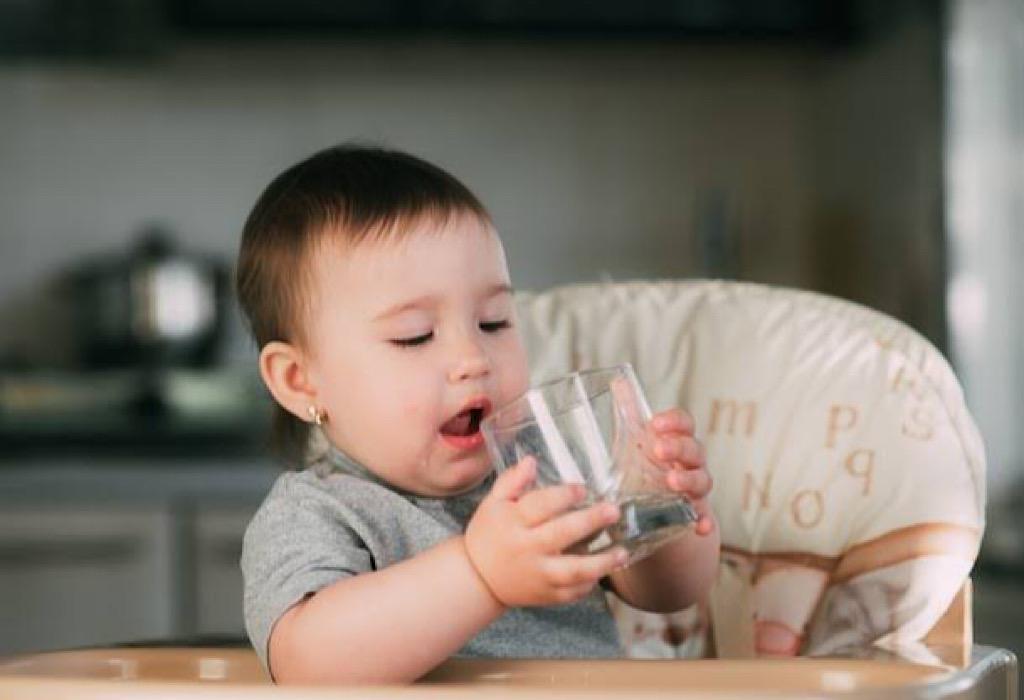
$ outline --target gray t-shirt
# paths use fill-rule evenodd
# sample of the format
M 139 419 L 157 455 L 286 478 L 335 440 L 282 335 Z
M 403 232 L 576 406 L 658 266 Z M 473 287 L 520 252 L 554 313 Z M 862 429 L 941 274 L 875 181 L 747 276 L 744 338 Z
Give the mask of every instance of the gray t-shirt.
M 302 471 L 282 473 L 246 530 L 241 563 L 244 580 L 244 607 L 247 632 L 265 668 L 271 629 L 279 617 L 302 598 L 346 577 L 379 570 L 424 551 L 461 532 L 493 482 L 493 476 L 471 492 L 448 499 L 424 497 L 398 491 L 334 448 L 321 460 Z M 585 599 L 566 605 L 511 609 L 468 642 L 457 654 L 470 657 L 566 658 L 608 658 L 622 655 L 617 630 L 601 589 L 597 587 Z

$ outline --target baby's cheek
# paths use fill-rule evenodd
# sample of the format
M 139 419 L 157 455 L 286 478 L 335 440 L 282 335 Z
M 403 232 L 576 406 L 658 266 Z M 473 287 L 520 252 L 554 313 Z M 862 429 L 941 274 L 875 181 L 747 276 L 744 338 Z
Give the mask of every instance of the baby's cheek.
M 511 394 L 513 398 L 525 392 L 529 387 L 529 367 L 523 339 L 519 332 L 517 327 L 513 327 L 503 343 L 500 350 L 494 358 L 495 370 L 501 373 L 501 385 L 503 390 Z
M 522 371 L 515 376 L 508 384 L 507 391 L 507 399 L 511 400 L 518 397 L 524 393 L 529 389 L 529 375 L 527 371 Z
M 422 414 L 422 408 L 415 402 L 407 401 L 402 403 L 400 413 L 403 418 L 409 420 L 417 420 Z
M 505 377 L 503 383 L 507 401 L 515 398 L 526 392 L 529 388 L 530 380 L 529 371 L 525 356 L 516 356 L 506 369 Z
M 408 431 L 408 435 L 418 435 L 422 438 L 431 439 L 438 430 L 441 424 L 447 417 L 431 410 L 421 402 L 407 401 L 401 403 L 399 422 L 403 424 L 403 428 Z

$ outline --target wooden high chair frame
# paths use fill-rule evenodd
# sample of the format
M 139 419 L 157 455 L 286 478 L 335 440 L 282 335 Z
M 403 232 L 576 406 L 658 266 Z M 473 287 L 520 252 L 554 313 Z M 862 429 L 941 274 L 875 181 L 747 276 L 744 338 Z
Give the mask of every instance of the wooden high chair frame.
M 969 578 L 960 589 L 947 610 L 925 637 L 923 641 L 927 644 L 948 653 L 949 658 L 944 658 L 944 662 L 963 667 L 969 665 L 971 650 L 973 643 L 973 627 L 972 604 L 973 592 L 972 583 Z

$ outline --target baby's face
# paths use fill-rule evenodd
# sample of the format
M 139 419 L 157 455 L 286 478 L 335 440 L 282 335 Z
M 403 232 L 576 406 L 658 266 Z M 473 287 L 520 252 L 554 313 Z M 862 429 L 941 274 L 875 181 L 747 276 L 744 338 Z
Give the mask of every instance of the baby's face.
M 462 492 L 479 483 L 491 469 L 479 428 L 479 418 L 526 390 L 529 381 L 525 351 L 519 334 L 503 247 L 493 229 L 471 216 L 453 216 L 440 232 L 429 220 L 420 222 L 401 240 L 347 246 L 329 243 L 314 254 L 313 297 L 307 329 L 310 378 L 317 384 L 319 405 L 328 411 L 327 435 L 335 445 L 396 487 L 422 495 L 444 496 Z

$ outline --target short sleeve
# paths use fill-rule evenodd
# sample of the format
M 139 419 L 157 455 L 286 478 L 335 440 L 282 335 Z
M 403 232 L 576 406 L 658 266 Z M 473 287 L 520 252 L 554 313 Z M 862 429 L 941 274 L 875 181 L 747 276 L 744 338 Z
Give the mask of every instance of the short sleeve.
M 291 607 L 305 597 L 343 578 L 373 570 L 373 558 L 350 522 L 352 514 L 329 493 L 301 480 L 298 474 L 284 474 L 278 481 L 250 523 L 245 533 L 241 563 L 244 582 L 244 611 L 247 633 L 265 669 L 269 670 L 269 640 L 274 624 Z

